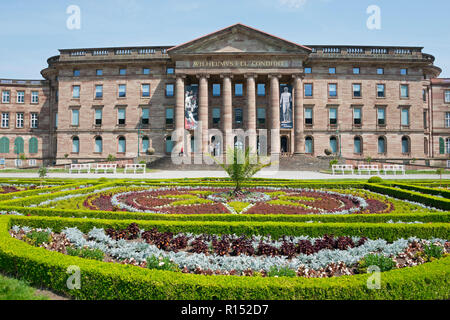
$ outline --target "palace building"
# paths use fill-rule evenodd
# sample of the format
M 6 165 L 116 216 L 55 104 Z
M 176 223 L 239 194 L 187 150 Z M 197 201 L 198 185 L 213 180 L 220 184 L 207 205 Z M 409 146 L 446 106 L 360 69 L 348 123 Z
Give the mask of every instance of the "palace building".
M 297 155 L 323 156 L 332 153 L 350 160 L 363 160 L 369 157 L 375 160 L 445 166 L 450 158 L 450 79 L 438 78 L 442 70 L 434 65 L 434 57 L 419 47 L 300 45 L 241 24 L 237 24 L 177 46 L 70 49 L 59 50 L 61 54 L 47 59 L 48 65 L 41 73 L 45 80 L 0 80 L 1 102 L 0 161 L 9 166 L 35 166 L 41 164 L 102 161 L 112 157 L 130 161 L 152 153 L 157 157 L 168 157 L 176 146 L 187 155 L 194 151 L 222 154 L 232 145 L 248 146 L 255 150 L 261 148 L 260 133 L 267 129 L 267 147 L 269 152 L 286 156 Z M 237 139 L 233 134 L 238 128 L 249 134 L 244 141 Z M 173 131 L 186 133 L 183 141 L 173 135 Z M 200 130 L 200 139 L 194 139 L 195 130 Z M 216 132 L 224 132 L 224 137 L 216 139 Z

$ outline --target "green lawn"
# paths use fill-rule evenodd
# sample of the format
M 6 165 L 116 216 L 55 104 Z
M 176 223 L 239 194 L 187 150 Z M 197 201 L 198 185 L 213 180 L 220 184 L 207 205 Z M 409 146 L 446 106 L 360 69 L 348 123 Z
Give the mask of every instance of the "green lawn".
M 7 277 L 0 275 L 0 300 L 48 300 L 47 296 L 37 294 L 35 289 L 31 287 L 23 281 Z

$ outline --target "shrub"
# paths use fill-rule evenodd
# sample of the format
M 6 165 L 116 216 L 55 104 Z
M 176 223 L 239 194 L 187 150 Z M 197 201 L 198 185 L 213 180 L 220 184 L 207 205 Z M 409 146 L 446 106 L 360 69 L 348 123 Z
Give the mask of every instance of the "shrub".
M 384 180 L 380 177 L 376 176 L 372 177 L 368 180 L 368 183 L 382 183 L 383 181 Z
M 337 165 L 339 162 L 339 160 L 337 159 L 332 159 L 334 160 L 330 160 L 329 162 L 329 166 L 331 169 L 333 165 Z
M 395 267 L 396 263 L 390 258 L 380 254 L 370 254 L 363 258 L 359 263 L 359 269 L 360 273 L 366 273 L 368 268 L 371 266 L 375 266 L 379 267 L 381 272 L 384 272 L 392 270 Z
M 27 235 L 27 237 L 30 241 L 30 242 L 36 246 L 40 246 L 41 244 L 50 242 L 51 240 L 50 233 L 46 231 L 32 231 L 31 233 Z
M 428 245 L 424 245 L 423 249 L 426 256 L 429 261 L 433 258 L 438 259 L 442 257 L 443 255 L 443 248 L 432 243 Z
M 173 272 L 179 271 L 179 267 L 176 263 L 172 262 L 169 258 L 160 256 L 161 257 L 157 257 L 153 255 L 147 258 L 147 268 L 151 269 L 162 270 L 171 271 L 175 271 Z
M 296 276 L 296 272 L 293 270 L 287 267 L 278 267 L 272 266 L 268 273 L 268 276 L 271 277 L 294 277 Z
M 70 247 L 67 247 L 67 254 L 71 256 L 77 256 L 83 258 L 101 261 L 103 261 L 104 257 L 104 253 L 101 250 L 97 249 L 84 248 L 78 249 Z

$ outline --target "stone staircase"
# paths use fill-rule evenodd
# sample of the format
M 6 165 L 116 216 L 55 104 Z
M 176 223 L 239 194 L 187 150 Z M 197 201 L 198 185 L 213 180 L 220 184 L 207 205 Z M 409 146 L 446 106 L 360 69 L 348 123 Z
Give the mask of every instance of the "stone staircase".
M 333 158 L 328 158 L 324 157 L 318 158 L 306 155 L 291 155 L 287 156 L 281 156 L 279 162 L 279 171 L 317 171 L 329 169 L 329 161 Z M 156 158 L 154 161 L 148 163 L 148 168 L 158 170 L 179 171 L 177 170 L 186 171 L 195 171 L 206 170 L 215 171 L 222 170 L 222 168 L 216 164 L 209 165 L 205 164 L 193 164 L 193 159 L 191 164 L 183 164 L 179 165 L 172 163 L 172 160 L 170 156 Z

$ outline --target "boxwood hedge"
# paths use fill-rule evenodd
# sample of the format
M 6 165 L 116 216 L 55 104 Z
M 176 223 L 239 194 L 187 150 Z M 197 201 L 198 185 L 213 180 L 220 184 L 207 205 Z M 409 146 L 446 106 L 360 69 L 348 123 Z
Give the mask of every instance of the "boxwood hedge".
M 230 276 L 206 276 L 145 269 L 128 265 L 108 263 L 68 256 L 62 254 L 31 246 L 10 236 L 8 230 L 14 224 L 47 226 L 58 228 L 71 225 L 87 230 L 94 226 L 118 225 L 122 226 L 129 222 L 52 218 L 4 216 L 0 218 L 0 269 L 7 273 L 29 281 L 33 284 L 51 289 L 78 299 L 167 299 L 174 300 L 183 299 L 188 300 L 219 299 L 223 300 L 244 299 L 254 300 L 267 299 L 449 299 L 450 277 L 450 256 L 420 266 L 381 273 L 381 290 L 371 290 L 367 288 L 368 275 L 345 276 L 326 279 L 242 277 Z M 440 237 L 439 229 L 444 227 L 431 228 L 427 225 L 417 226 L 369 226 L 367 230 L 355 228 L 341 230 L 340 226 L 331 224 L 327 226 L 314 226 L 324 231 L 347 232 L 353 230 L 356 234 L 371 229 L 378 234 L 391 233 L 395 230 L 401 234 L 413 234 L 421 238 L 426 234 Z M 78 266 L 81 271 L 81 288 L 73 290 L 67 289 L 68 271 L 69 266 Z M 185 228 L 188 222 L 147 222 L 139 222 L 144 225 L 157 224 L 164 224 L 169 228 Z M 217 221 L 215 227 L 206 225 L 203 229 L 208 228 L 211 232 L 214 228 L 225 229 Z M 303 225 L 298 225 L 297 230 L 304 232 Z M 247 231 L 253 231 L 252 227 L 246 226 Z M 200 224 L 193 222 L 192 226 Z

